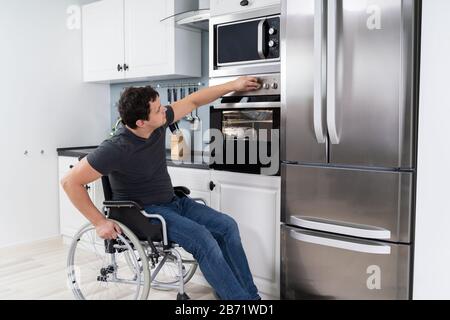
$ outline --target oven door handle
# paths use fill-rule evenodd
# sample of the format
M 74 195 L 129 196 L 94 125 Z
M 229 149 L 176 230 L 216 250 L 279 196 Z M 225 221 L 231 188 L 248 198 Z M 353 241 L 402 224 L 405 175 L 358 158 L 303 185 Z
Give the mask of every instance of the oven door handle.
M 266 59 L 267 57 L 266 53 L 264 51 L 265 39 L 264 26 L 267 20 L 265 19 L 263 19 L 259 22 L 258 27 L 258 54 L 261 59 Z
M 258 102 L 256 103 L 226 103 L 222 104 L 214 105 L 214 109 L 220 110 L 223 109 L 254 109 L 261 108 L 259 109 L 274 108 L 281 108 L 281 102 Z

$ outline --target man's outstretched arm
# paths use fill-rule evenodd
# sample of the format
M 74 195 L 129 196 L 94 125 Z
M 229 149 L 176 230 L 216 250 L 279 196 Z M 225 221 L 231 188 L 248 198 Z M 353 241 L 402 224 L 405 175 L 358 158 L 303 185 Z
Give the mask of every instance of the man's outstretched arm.
M 174 122 L 178 121 L 196 109 L 204 105 L 206 105 L 214 101 L 223 96 L 235 91 L 242 92 L 253 91 L 259 89 L 260 85 L 257 78 L 251 77 L 241 77 L 236 80 L 224 84 L 203 89 L 190 95 L 183 99 L 176 102 L 172 105 L 174 112 Z

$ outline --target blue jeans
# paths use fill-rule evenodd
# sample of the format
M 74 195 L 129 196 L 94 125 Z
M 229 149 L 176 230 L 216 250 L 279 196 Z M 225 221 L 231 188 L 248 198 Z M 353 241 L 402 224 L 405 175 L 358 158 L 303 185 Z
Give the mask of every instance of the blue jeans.
M 229 216 L 196 202 L 190 198 L 184 198 L 174 197 L 171 203 L 146 206 L 145 211 L 150 214 L 160 214 L 166 221 L 169 240 L 178 244 L 191 254 L 196 259 L 205 278 L 214 289 L 220 298 L 226 300 L 255 300 L 260 299 L 250 271 L 248 263 L 242 244 L 237 223 Z M 151 223 L 160 223 L 155 219 L 151 219 Z

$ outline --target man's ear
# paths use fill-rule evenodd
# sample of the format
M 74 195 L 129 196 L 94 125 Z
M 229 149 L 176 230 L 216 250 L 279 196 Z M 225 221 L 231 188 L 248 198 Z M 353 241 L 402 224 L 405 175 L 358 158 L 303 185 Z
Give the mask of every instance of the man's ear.
M 137 127 L 140 128 L 144 126 L 145 124 L 146 123 L 142 120 L 137 120 L 136 123 Z

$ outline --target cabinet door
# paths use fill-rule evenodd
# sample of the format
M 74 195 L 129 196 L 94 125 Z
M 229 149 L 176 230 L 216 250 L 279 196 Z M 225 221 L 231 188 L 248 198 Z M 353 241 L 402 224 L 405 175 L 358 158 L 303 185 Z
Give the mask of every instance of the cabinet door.
M 272 5 L 280 5 L 282 1 L 278 0 L 248 0 L 248 4 L 245 6 L 241 5 L 242 0 L 210 0 L 210 6 L 211 16 L 215 16 L 232 13 L 261 8 Z
M 102 81 L 124 79 L 126 73 L 117 66 L 123 68 L 124 60 L 124 0 L 104 0 L 83 6 L 82 12 L 83 16 L 83 44 L 84 78 L 85 81 Z M 142 38 L 141 41 L 146 42 Z
M 60 220 L 60 231 L 62 235 L 68 236 L 72 237 L 80 229 L 82 225 L 86 224 L 88 221 L 73 205 L 64 190 L 59 185 L 59 198 Z M 59 173 L 59 181 L 78 163 L 78 159 L 75 157 L 58 157 Z M 93 188 L 91 183 L 87 188 L 89 194 L 92 200 L 92 192 Z
M 279 177 L 270 177 L 254 175 L 223 172 L 211 171 L 211 180 L 216 185 L 211 195 L 212 208 L 233 217 L 238 224 L 242 241 L 255 282 L 260 292 L 276 297 L 279 295 L 279 247 L 280 197 L 281 181 Z
M 191 192 L 190 197 L 193 198 L 198 198 L 203 200 L 207 203 L 208 207 L 211 203 L 209 186 L 210 178 L 210 174 L 209 170 L 203 170 L 183 168 L 172 167 L 168 167 L 168 171 L 172 181 L 173 186 L 183 186 L 189 188 Z
M 145 77 L 153 75 L 163 75 L 172 73 L 172 65 L 174 61 L 174 20 L 170 18 L 162 22 L 160 21 L 169 16 L 173 15 L 173 1 L 147 0 L 125 0 L 125 51 L 126 63 L 129 69 L 126 72 L 126 78 L 136 78 Z

